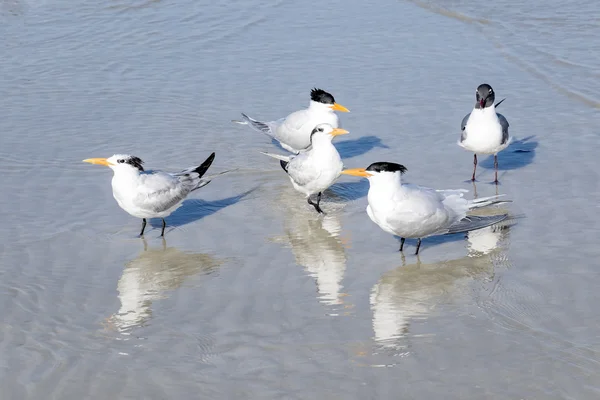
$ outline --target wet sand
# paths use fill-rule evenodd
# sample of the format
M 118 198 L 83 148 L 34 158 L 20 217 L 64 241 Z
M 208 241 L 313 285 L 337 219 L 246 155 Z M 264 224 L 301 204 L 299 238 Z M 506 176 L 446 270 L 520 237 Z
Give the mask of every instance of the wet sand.
M 598 5 L 592 0 L 539 6 L 507 0 L 497 3 L 405 1 L 367 5 L 337 1 L 303 3 L 118 1 L 105 4 L 15 1 L 0 2 L 0 133 L 1 210 L 4 229 L 0 230 L 1 399 L 201 398 L 206 399 L 420 398 L 593 399 L 599 396 L 598 301 L 598 200 L 599 42 Z M 407 241 L 405 258 L 397 251 L 399 242 L 372 223 L 365 212 L 368 182 L 343 176 L 324 196 L 325 216 L 318 216 L 292 187 L 277 162 L 259 153 L 275 149 L 266 137 L 230 122 L 242 112 L 259 119 L 275 119 L 306 105 L 311 87 L 323 87 L 352 112 L 340 116 L 350 134 L 335 141 L 347 168 L 364 167 L 375 161 L 394 161 L 408 166 L 406 181 L 437 188 L 465 188 L 481 197 L 501 192 L 513 201 L 506 210 L 526 217 L 503 229 L 423 240 L 420 257 L 413 256 L 415 241 Z M 128 152 L 142 158 L 148 167 L 176 171 L 203 161 L 213 150 L 217 154 L 211 173 L 237 168 L 192 195 L 168 220 L 166 240 L 159 238 L 161 221 L 152 221 L 144 241 L 136 236 L 141 222 L 122 211 L 111 196 L 111 171 L 81 163 L 82 159 Z M 484 81 L 493 86 L 516 142 L 499 156 L 501 186 L 493 186 L 493 158 L 481 156 L 476 187 L 466 181 L 472 172 L 472 155 L 456 145 L 463 116 L 472 108 L 475 88 Z

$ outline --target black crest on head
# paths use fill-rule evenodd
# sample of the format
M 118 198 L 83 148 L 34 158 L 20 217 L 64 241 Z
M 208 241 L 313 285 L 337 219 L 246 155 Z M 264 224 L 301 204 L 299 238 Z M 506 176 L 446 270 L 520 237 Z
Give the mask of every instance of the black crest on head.
M 387 162 L 376 162 L 367 167 L 366 171 L 381 172 L 399 172 L 403 174 L 408 170 L 405 166 L 395 163 Z
M 135 156 L 132 156 L 125 160 L 125 162 L 130 165 L 131 165 L 136 168 L 140 171 L 144 171 L 143 165 L 142 167 L 143 162 L 140 158 Z
M 311 100 L 325 104 L 334 104 L 335 102 L 334 97 L 329 93 L 321 89 L 315 88 L 311 90 Z

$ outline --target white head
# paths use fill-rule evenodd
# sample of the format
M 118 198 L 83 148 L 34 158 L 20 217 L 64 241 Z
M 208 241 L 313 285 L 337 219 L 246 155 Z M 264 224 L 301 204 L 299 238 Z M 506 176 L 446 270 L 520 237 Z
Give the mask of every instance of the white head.
M 368 179 L 371 186 L 384 184 L 391 187 L 394 184 L 400 184 L 401 180 L 401 175 L 405 173 L 407 169 L 405 166 L 399 164 L 388 162 L 375 162 L 365 169 L 361 168 L 351 169 L 345 170 L 340 173 L 344 174 L 369 178 Z
M 116 154 L 108 158 L 92 158 L 83 160 L 83 162 L 94 164 L 107 166 L 111 168 L 115 173 L 120 172 L 139 172 L 144 171 L 143 162 L 140 158 L 135 156 L 124 154 Z
M 323 141 L 331 142 L 335 136 L 341 135 L 350 133 L 348 131 L 340 128 L 334 128 L 329 124 L 323 123 L 316 126 L 311 133 L 310 140 L 312 145 L 325 142 Z
M 329 93 L 321 89 L 315 88 L 311 90 L 311 99 L 309 107 L 313 109 L 320 109 L 332 112 L 335 111 L 346 112 L 350 112 L 347 108 L 341 105 L 336 103 L 334 97 Z

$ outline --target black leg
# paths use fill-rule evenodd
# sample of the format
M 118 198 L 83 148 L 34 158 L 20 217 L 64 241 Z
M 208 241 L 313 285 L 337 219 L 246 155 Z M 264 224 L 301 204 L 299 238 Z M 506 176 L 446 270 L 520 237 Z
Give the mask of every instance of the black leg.
M 421 243 L 421 239 L 419 238 L 417 242 L 417 246 L 416 250 L 415 255 L 418 255 Z
M 164 218 L 162 220 L 163 224 L 162 228 L 161 237 L 164 237 L 164 233 L 166 225 L 166 222 Z
M 401 243 L 399 251 L 401 252 L 403 251 L 403 247 L 405 242 L 405 238 L 401 238 Z
M 313 206 L 318 213 L 324 213 L 320 207 L 320 203 L 322 194 L 323 193 L 319 192 L 317 198 L 317 203 L 313 203 L 309 197 L 307 201 L 308 201 L 309 204 Z
M 474 154 L 474 168 L 472 178 L 472 179 L 470 180 L 475 181 L 475 177 L 477 162 L 477 156 L 478 155 Z
M 145 218 L 143 218 L 142 227 L 141 231 L 140 236 L 143 236 L 146 225 L 146 221 L 147 222 Z
M 494 161 L 495 175 L 495 179 L 494 183 L 496 184 L 500 183 L 498 181 L 498 167 L 497 154 L 495 154 L 494 157 Z

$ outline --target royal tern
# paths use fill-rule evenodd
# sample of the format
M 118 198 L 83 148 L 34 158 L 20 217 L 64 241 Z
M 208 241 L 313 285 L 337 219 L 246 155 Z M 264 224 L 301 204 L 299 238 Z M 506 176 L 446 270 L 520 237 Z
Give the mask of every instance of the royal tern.
M 294 188 L 307 196 L 307 202 L 315 208 L 317 212 L 323 213 L 320 204 L 322 192 L 331 186 L 338 178 L 343 168 L 341 157 L 332 143 L 332 139 L 336 136 L 349 133 L 345 130 L 340 128 L 335 128 L 329 124 L 318 124 L 312 131 L 309 138 L 311 149 L 296 156 L 285 156 L 262 152 L 266 155 L 280 160 L 281 166 L 288 175 Z M 315 204 L 310 197 L 317 193 L 317 201 Z
M 102 165 L 110 167 L 114 173 L 112 181 L 113 196 L 120 207 L 132 216 L 143 219 L 140 237 L 144 233 L 147 218 L 161 218 L 163 222 L 161 236 L 164 236 L 166 222 L 164 218 L 168 216 L 179 207 L 188 194 L 210 183 L 210 179 L 202 179 L 215 157 L 214 151 L 200 166 L 189 168 L 179 173 L 169 173 L 156 170 L 145 171 L 142 165 L 143 161 L 139 158 L 131 155 L 116 154 L 109 158 L 91 158 L 82 161 L 88 163 Z
M 502 114 L 496 113 L 496 108 L 504 99 L 494 106 L 495 94 L 491 86 L 487 84 L 481 84 L 476 91 L 476 102 L 473 111 L 464 117 L 461 124 L 461 136 L 458 142 L 458 145 L 470 151 L 474 152 L 474 168 L 471 180 L 475 182 L 475 175 L 477 163 L 477 154 L 494 154 L 495 179 L 494 183 L 498 184 L 498 167 L 497 154 L 508 146 L 512 140 L 508 132 L 509 124 L 507 120 Z
M 418 254 L 422 238 L 439 235 L 466 232 L 495 224 L 500 222 L 507 218 L 507 214 L 488 216 L 467 216 L 467 212 L 473 209 L 506 202 L 497 200 L 498 196 L 494 196 L 470 200 L 464 199 L 463 195 L 466 190 L 437 190 L 410 184 L 402 184 L 401 175 L 407 170 L 403 165 L 387 162 L 375 162 L 365 169 L 360 168 L 345 170 L 340 173 L 368 178 L 370 186 L 368 194 L 368 203 L 367 212 L 371 220 L 381 227 L 384 231 L 400 237 L 401 241 L 400 251 L 403 251 L 404 242 L 406 238 L 418 238 L 416 254 Z
M 249 125 L 255 130 L 261 132 L 278 141 L 284 149 L 296 154 L 306 150 L 310 145 L 310 139 L 311 133 L 316 125 L 326 123 L 335 128 L 339 127 L 339 119 L 337 115 L 334 111 L 349 112 L 347 108 L 335 102 L 334 97 L 329 93 L 321 89 L 314 88 L 311 92 L 311 98 L 308 108 L 294 112 L 286 117 L 276 121 L 266 122 L 262 122 L 252 119 L 242 112 L 243 121 L 232 121 L 240 124 Z

